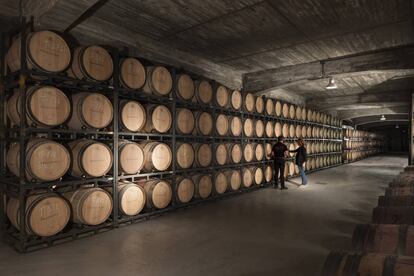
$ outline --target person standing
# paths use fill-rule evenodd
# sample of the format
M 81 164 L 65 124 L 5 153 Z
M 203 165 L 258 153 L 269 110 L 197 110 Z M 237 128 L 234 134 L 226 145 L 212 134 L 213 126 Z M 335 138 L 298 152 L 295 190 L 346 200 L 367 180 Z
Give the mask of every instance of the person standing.
M 299 169 L 302 181 L 302 186 L 300 187 L 306 187 L 308 180 L 305 174 L 304 165 L 304 164 L 307 160 L 307 153 L 304 141 L 302 139 L 298 139 L 297 141 L 298 147 L 296 150 L 288 151 L 290 152 L 294 152 L 296 153 L 296 157 L 295 162 Z
M 285 159 L 288 155 L 288 150 L 287 146 L 283 143 L 284 139 L 281 135 L 279 138 L 278 136 L 278 141 L 272 148 L 272 152 L 271 154 L 274 160 L 275 180 L 275 184 L 274 182 L 273 188 L 278 188 L 278 175 L 280 172 L 280 176 L 281 188 L 279 189 L 288 189 L 285 186 L 284 172 L 285 168 Z

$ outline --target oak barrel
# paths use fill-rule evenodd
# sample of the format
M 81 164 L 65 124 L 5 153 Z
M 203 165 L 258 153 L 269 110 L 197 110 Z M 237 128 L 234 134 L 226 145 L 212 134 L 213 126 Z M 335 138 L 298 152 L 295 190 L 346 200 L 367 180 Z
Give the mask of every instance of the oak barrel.
M 303 138 L 302 133 L 302 126 L 298 124 L 297 126 L 296 124 L 295 133 L 295 137 L 299 138 Z
M 35 235 L 43 237 L 47 237 L 55 235 L 65 228 L 71 216 L 71 209 L 67 201 L 59 195 L 55 193 L 43 193 L 30 195 L 26 198 L 25 211 L 25 219 L 26 233 L 30 235 Z M 13 197 L 8 199 L 6 210 L 7 216 L 14 227 L 20 230 L 20 204 L 19 199 Z
M 271 156 L 272 150 L 272 144 L 270 143 L 266 143 L 265 146 L 265 156 L 267 160 L 269 160 L 273 157 Z
M 272 121 L 267 121 L 265 127 L 265 129 L 266 137 L 270 138 L 274 137 L 274 133 L 275 129 L 274 125 Z
M 135 142 L 124 140 L 119 140 L 118 147 L 119 147 L 118 154 L 118 162 L 119 172 L 122 174 L 136 174 L 143 168 L 144 164 L 144 158 L 145 160 L 144 152 L 141 146 Z
M 255 105 L 255 109 L 257 113 L 262 114 L 264 110 L 265 106 L 264 99 L 262 96 L 258 96 L 257 98 L 256 96 Z
M 63 193 L 63 196 L 70 202 L 72 210 L 72 221 L 77 224 L 94 225 L 98 225 L 104 222 L 108 219 L 111 214 L 113 206 L 112 198 L 108 192 L 100 188 L 94 187 L 83 187 L 74 191 Z
M 72 95 L 72 113 L 70 118 L 67 124 L 69 128 L 78 130 L 83 129 L 101 129 L 105 128 L 112 122 L 113 116 L 113 107 L 111 101 L 105 96 L 101 94 L 97 93 L 89 93 L 83 92 L 81 93 L 77 93 Z
M 216 93 L 216 102 L 219 107 L 227 107 L 227 106 L 229 102 L 229 93 L 227 88 L 221 85 L 220 84 L 217 88 Z
M 219 165 L 225 165 L 228 161 L 228 155 L 227 148 L 225 144 L 218 144 L 216 148 L 215 153 L 216 163 Z
M 278 137 L 282 136 L 282 126 L 280 122 L 276 122 L 275 125 L 274 129 L 275 135 L 275 137 Z
M 254 112 L 255 106 L 255 98 L 252 93 L 247 93 L 244 99 L 245 99 L 244 103 L 245 109 L 247 112 Z
M 172 115 L 170 111 L 167 106 L 163 105 L 147 105 L 146 107 L 147 113 L 146 117 L 147 117 L 145 128 L 145 132 L 150 132 L 155 131 L 159 133 L 165 133 L 169 131 L 172 125 Z
M 258 143 L 256 144 L 254 144 L 255 159 L 258 161 L 262 161 L 264 157 L 264 148 L 262 144 Z
M 230 161 L 235 164 L 237 164 L 241 162 L 242 156 L 242 149 L 240 144 L 227 144 L 227 149 L 229 156 Z
M 176 183 L 175 190 L 175 194 L 176 200 L 180 203 L 184 204 L 190 202 L 194 196 L 195 192 L 195 187 L 194 183 L 192 179 L 187 177 L 179 176 L 178 178 L 177 176 L 175 183 Z
M 211 194 L 213 185 L 211 175 L 199 174 L 192 176 L 192 177 L 195 187 L 194 198 L 199 199 L 204 199 L 208 198 Z
M 216 130 L 218 135 L 221 136 L 225 136 L 228 134 L 229 128 L 229 117 L 223 114 L 219 114 L 216 119 Z
M 111 170 L 113 161 L 113 157 L 111 149 L 105 144 L 93 140 L 87 139 L 81 139 L 73 141 L 68 144 L 72 154 L 72 160 L 71 175 L 77 177 L 100 177 L 106 174 Z
M 180 108 L 175 112 L 177 112 L 176 117 L 177 115 L 177 130 L 182 134 L 190 134 L 193 132 L 195 125 L 195 118 L 192 111 L 186 108 Z
M 71 157 L 68 150 L 62 145 L 54 141 L 42 138 L 31 138 L 26 145 L 26 162 L 25 166 L 26 172 L 26 178 L 29 180 L 35 180 L 39 182 L 52 181 L 61 178 L 69 169 L 71 161 Z M 20 174 L 20 145 L 17 141 L 10 144 L 6 157 L 6 163 L 8 168 L 14 175 L 19 176 Z
M 267 165 L 265 169 L 264 176 L 264 178 L 266 182 L 267 183 L 271 182 L 273 177 L 273 169 L 271 165 Z
M 274 111 L 276 116 L 279 117 L 282 115 L 282 105 L 280 101 L 276 101 Z
M 196 81 L 196 90 L 195 94 L 197 99 L 199 103 L 206 104 L 210 104 L 212 100 L 213 96 L 213 91 L 210 83 L 206 80 L 202 80 L 200 81 Z
M 120 81 L 121 85 L 130 89 L 138 89 L 143 87 L 145 83 L 146 79 L 146 71 L 144 67 L 141 62 L 137 59 L 132 57 L 124 58 L 120 63 Z
M 255 133 L 256 137 L 260 137 L 259 138 L 263 137 L 265 129 L 265 126 L 262 120 L 259 119 L 255 121 Z
M 299 106 L 297 106 L 296 111 L 295 118 L 298 120 L 303 120 L 302 117 L 302 108 Z
M 242 131 L 242 123 L 241 119 L 237 116 L 233 116 L 229 118 L 230 122 L 230 133 L 231 135 L 236 137 L 241 135 Z
M 213 119 L 211 114 L 206 112 L 198 112 L 196 116 L 196 128 L 198 133 L 205 136 L 210 135 L 212 131 L 213 127 Z
M 250 143 L 246 143 L 248 144 L 245 144 L 243 151 L 244 160 L 247 162 L 251 162 L 253 161 L 255 152 L 254 149 L 253 145 Z
M 214 184 L 215 192 L 218 194 L 222 194 L 226 192 L 228 185 L 228 181 L 226 176 L 223 172 L 219 172 L 215 174 L 214 179 Z
M 163 171 L 167 170 L 170 166 L 172 161 L 172 153 L 171 149 L 167 144 L 154 141 L 148 141 L 140 143 L 143 148 L 145 159 L 144 163 L 144 167 L 145 171 L 149 172 L 154 170 L 159 171 Z
M 120 110 L 119 115 L 121 128 L 125 129 L 131 132 L 137 132 L 141 131 L 144 127 L 146 123 L 146 111 L 144 107 L 139 102 L 135 101 L 120 101 Z
M 195 162 L 196 166 L 201 167 L 207 167 L 211 165 L 213 153 L 212 154 L 212 149 L 210 144 L 197 144 L 195 147 Z
M 267 100 L 266 98 L 265 108 L 266 114 L 270 116 L 274 114 L 274 109 L 275 105 L 272 99 L 268 98 Z
M 70 115 L 71 111 L 71 104 L 68 97 L 58 88 L 51 86 L 32 86 L 27 89 L 26 94 L 26 102 L 25 106 L 27 117 L 27 125 L 31 126 L 50 127 L 56 127 L 66 122 Z M 8 100 L 6 105 L 7 113 L 12 125 L 20 126 L 20 91 L 16 90 Z
M 410 256 L 414 256 L 414 226 L 408 225 L 378 224 L 358 224 L 354 230 L 352 240 L 353 249 L 358 251 L 369 252 L 375 252 L 385 254 L 394 254 Z
M 242 179 L 243 177 L 242 185 L 247 188 L 251 187 L 251 186 L 253 183 L 253 174 L 252 169 L 248 167 L 249 168 L 243 168 L 242 171 Z
M 295 105 L 291 104 L 289 108 L 289 118 L 292 119 L 296 119 L 296 109 Z
M 146 208 L 162 209 L 166 208 L 170 203 L 172 199 L 172 189 L 170 183 L 164 180 L 154 179 L 141 184 L 145 190 L 147 199 L 146 204 Z
M 283 103 L 282 108 L 282 114 L 284 118 L 289 118 L 289 105 L 287 103 Z
M 321 276 L 345 276 L 350 275 L 361 276 L 365 275 L 368 276 L 372 275 L 385 276 L 404 276 L 413 275 L 414 271 L 414 258 L 406 256 L 401 256 L 389 255 L 374 253 L 358 253 L 336 252 L 331 252 L 328 256 L 324 264 L 322 271 Z
M 26 40 L 26 48 L 27 68 L 40 70 L 46 72 L 50 72 L 55 73 L 65 71 L 71 63 L 71 52 L 69 47 L 65 40 L 55 32 L 45 30 L 43 31 L 33 32 L 28 34 Z M 19 37 L 13 41 L 6 55 L 6 61 L 10 71 L 14 72 L 21 69 L 21 39 Z
M 83 46 L 77 47 L 74 51 L 73 55 L 73 59 L 69 73 L 69 74 L 79 79 L 85 79 L 91 81 L 105 81 L 109 80 L 112 76 L 113 72 L 113 61 L 111 55 L 102 47 L 95 45 L 90 46 Z
M 239 190 L 241 186 L 242 178 L 240 170 L 228 170 L 223 173 L 227 176 L 228 190 L 230 191 L 234 191 Z
M 242 106 L 242 96 L 239 90 L 234 90 L 231 94 L 230 102 L 232 107 L 236 110 L 240 110 Z
M 190 100 L 194 97 L 195 91 L 195 86 L 194 82 L 190 76 L 186 74 L 181 74 L 176 77 L 176 96 L 180 99 L 185 101 L 189 101 Z
M 292 123 L 289 127 L 289 137 L 292 138 L 296 137 L 296 126 L 293 124 Z
M 143 87 L 143 91 L 147 93 L 152 93 L 156 95 L 163 96 L 167 95 L 171 92 L 173 85 L 173 80 L 171 74 L 168 69 L 162 66 L 150 66 L 146 68 L 147 78 L 144 86 Z
M 133 216 L 138 214 L 142 211 L 145 206 L 146 202 L 146 193 L 144 189 L 140 186 L 134 183 L 126 181 L 121 181 L 123 182 L 118 182 L 117 186 L 116 186 L 118 194 L 118 208 L 122 215 Z M 112 194 L 112 188 L 106 189 Z
M 253 176 L 254 184 L 258 185 L 262 184 L 264 177 L 263 169 L 260 167 L 253 167 L 252 172 Z
M 282 136 L 285 137 L 289 137 L 289 125 L 288 123 L 284 123 L 282 127 Z
M 183 169 L 187 169 L 191 167 L 192 167 L 195 158 L 195 154 L 193 146 L 189 143 L 178 143 L 177 145 L 176 156 L 177 164 L 179 168 Z
M 243 124 L 243 128 L 244 134 L 246 137 L 252 137 L 254 133 L 254 123 L 252 119 L 248 118 L 246 118 Z

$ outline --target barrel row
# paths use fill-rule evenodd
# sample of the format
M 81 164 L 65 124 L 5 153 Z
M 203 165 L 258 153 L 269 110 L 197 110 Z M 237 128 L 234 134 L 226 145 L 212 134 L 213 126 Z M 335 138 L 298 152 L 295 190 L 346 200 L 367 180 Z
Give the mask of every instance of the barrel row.
M 247 167 L 240 170 L 225 170 L 212 175 L 206 174 L 196 174 L 186 177 L 179 176 L 175 180 L 175 188 L 166 180 L 154 179 L 138 181 L 134 183 L 125 181 L 120 183 L 116 186 L 120 213 L 126 216 L 136 216 L 144 210 L 165 209 L 174 200 L 181 204 L 187 203 L 194 199 L 206 199 L 214 194 L 219 195 L 229 191 L 236 191 L 243 187 L 247 188 L 256 185 L 271 181 L 273 170 L 268 165 L 264 171 L 261 167 Z M 27 234 L 45 237 L 55 235 L 64 229 L 70 221 L 75 224 L 88 225 L 98 225 L 107 221 L 112 212 L 113 206 L 112 195 L 113 191 L 111 187 L 101 188 L 90 185 L 86 185 L 73 191 L 39 192 L 31 194 L 26 198 L 25 223 Z M 18 199 L 12 197 L 7 200 L 6 210 L 7 216 L 14 227 L 20 229 L 20 204 Z
M 374 140 L 364 141 L 358 141 L 346 140 L 345 143 L 345 148 L 353 150 L 362 150 L 371 148 L 382 147 L 384 143 L 383 141 Z
M 379 149 L 373 149 L 369 150 L 359 151 L 346 150 L 344 151 L 343 156 L 343 160 L 347 162 L 352 162 L 367 158 L 368 157 L 375 155 L 381 152 L 381 150 Z
M 374 133 L 366 131 L 350 129 L 344 129 L 344 136 L 345 136 L 349 138 L 365 138 L 376 139 L 380 139 L 382 136 L 376 133 Z
M 328 153 L 331 152 L 338 152 L 342 151 L 342 147 L 341 143 L 329 142 L 307 142 L 305 146 L 308 154 Z M 289 149 L 290 150 L 294 150 L 298 147 L 296 142 L 292 143 L 286 143 L 286 144 Z M 291 156 L 294 156 L 295 153 L 290 153 Z

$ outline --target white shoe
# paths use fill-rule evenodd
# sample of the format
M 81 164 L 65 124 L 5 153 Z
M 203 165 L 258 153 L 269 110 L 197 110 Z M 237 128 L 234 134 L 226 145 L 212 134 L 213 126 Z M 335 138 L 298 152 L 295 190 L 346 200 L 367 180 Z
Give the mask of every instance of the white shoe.
M 302 188 L 306 188 L 307 186 L 307 184 L 305 185 L 302 184 L 300 187 Z

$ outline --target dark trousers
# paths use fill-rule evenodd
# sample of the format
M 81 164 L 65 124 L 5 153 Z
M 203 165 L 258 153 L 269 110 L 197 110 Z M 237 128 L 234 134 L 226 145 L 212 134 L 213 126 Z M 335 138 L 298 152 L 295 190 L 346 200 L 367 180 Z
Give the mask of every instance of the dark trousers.
M 275 185 L 277 188 L 278 184 L 278 175 L 280 171 L 280 176 L 281 188 L 284 188 L 285 186 L 284 172 L 285 168 L 285 161 L 286 160 L 277 158 L 277 159 L 274 160 L 275 177 Z

